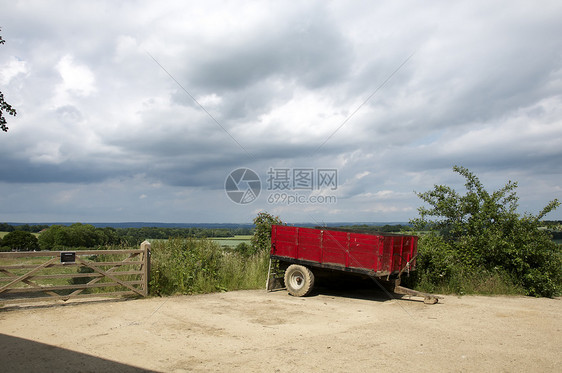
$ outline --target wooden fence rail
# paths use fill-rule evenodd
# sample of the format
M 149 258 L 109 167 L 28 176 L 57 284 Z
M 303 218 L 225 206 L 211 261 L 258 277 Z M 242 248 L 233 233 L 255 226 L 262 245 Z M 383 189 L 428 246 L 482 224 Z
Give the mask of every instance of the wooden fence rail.
M 144 241 L 139 250 L 90 250 L 68 251 L 12 252 L 0 252 L 0 304 L 52 300 L 61 300 L 66 301 L 70 299 L 106 296 L 147 296 L 150 274 L 150 242 Z

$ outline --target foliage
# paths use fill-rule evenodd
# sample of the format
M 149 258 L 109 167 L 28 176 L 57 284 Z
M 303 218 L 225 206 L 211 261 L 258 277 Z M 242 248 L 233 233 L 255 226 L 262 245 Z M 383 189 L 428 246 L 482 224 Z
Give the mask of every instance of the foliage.
M 253 246 L 248 244 L 249 243 L 242 242 L 235 246 L 234 251 L 239 254 L 245 257 L 248 257 L 256 253 Z
M 555 297 L 562 289 L 562 248 L 553 242 L 548 232 L 540 229 L 540 219 L 559 206 L 558 200 L 551 201 L 537 216 L 527 214 L 522 217 L 516 212 L 518 199 L 515 192 L 518 184 L 510 181 L 502 188 L 492 193 L 487 192 L 478 178 L 466 168 L 456 166 L 452 169 L 465 178 L 467 193 L 462 196 L 448 186 L 436 185 L 433 190 L 417 195 L 431 207 L 422 207 L 418 209 L 420 217 L 411 221 L 416 229 L 431 232 L 420 240 L 420 257 L 418 261 L 418 285 L 423 283 L 425 287 L 450 285 L 455 282 L 459 285 L 450 290 L 458 291 L 464 283 L 484 274 L 495 277 L 506 286 L 524 290 L 527 295 Z
M 255 253 L 262 252 L 269 252 L 271 244 L 271 225 L 283 225 L 283 223 L 278 216 L 274 216 L 266 212 L 260 212 L 253 221 L 254 225 L 255 225 L 254 234 L 251 239 L 251 243 Z
M 3 93 L 0 90 L 0 129 L 5 132 L 7 132 L 8 131 L 7 122 L 4 116 L 4 112 L 5 112 L 10 115 L 15 116 L 17 114 L 15 109 L 9 104 L 5 101 Z M 0 45 L 5 43 L 5 41 L 0 35 Z
M 0 231 L 5 232 L 11 232 L 15 230 L 21 230 L 33 233 L 37 233 L 44 229 L 48 228 L 48 225 L 43 224 L 41 225 L 33 225 L 25 224 L 17 225 L 13 225 L 6 223 L 0 223 Z
M 257 288 L 264 285 L 266 279 L 268 258 L 266 254 L 256 254 L 249 256 L 241 255 L 236 252 L 224 251 L 219 244 L 207 239 L 187 238 L 188 239 L 175 238 L 167 240 L 154 242 L 152 246 L 150 293 L 158 295 L 206 293 L 211 292 Z
M 101 230 L 106 236 L 111 236 L 104 241 L 109 244 L 118 244 L 123 243 L 132 246 L 136 246 L 146 239 L 165 239 L 177 237 L 185 238 L 189 237 L 200 238 L 208 237 L 223 238 L 234 237 L 238 235 L 251 235 L 254 229 L 250 226 L 245 227 L 221 228 L 187 227 L 187 228 L 180 227 L 146 227 L 124 228 L 114 228 L 110 227 L 100 228 L 95 228 L 99 234 Z M 43 224 L 36 225 L 22 224 L 14 225 L 6 223 L 0 223 L 0 232 L 11 232 L 15 230 L 21 230 L 36 233 L 49 229 L 49 225 Z M 61 243 L 60 246 L 72 246 L 75 244 Z M 93 228 L 88 226 L 84 233 Z M 62 227 L 58 224 L 57 227 Z
M 178 237 L 183 238 L 191 237 L 198 238 L 210 237 L 219 238 L 227 238 L 239 235 L 249 235 L 253 233 L 253 229 L 249 227 L 225 228 L 211 228 L 191 227 L 187 228 L 165 227 L 117 228 L 106 227 L 99 228 L 86 224 L 76 223 L 68 227 L 60 225 L 31 225 L 27 224 L 13 225 L 6 223 L 0 223 L 0 231 L 9 232 L 20 230 L 37 233 L 41 231 L 40 240 L 41 247 L 45 250 L 68 247 L 94 247 L 102 245 L 123 244 L 130 246 L 136 246 L 146 239 L 165 239 Z
M 251 234 L 250 228 L 201 228 L 197 227 L 183 228 L 153 227 L 144 227 L 140 228 L 121 228 L 116 230 L 121 239 L 131 245 L 137 245 L 147 239 L 165 239 L 178 237 L 183 238 L 191 237 L 195 238 L 216 237 L 233 237 L 236 235 L 244 235 Z
M 41 233 L 38 240 L 42 250 L 51 250 L 62 249 L 71 247 L 76 248 L 80 247 L 91 248 L 98 246 L 116 244 L 120 244 L 120 239 L 117 234 L 115 229 L 111 228 L 97 228 L 88 224 L 75 223 L 70 226 L 53 225 Z
M 38 250 L 39 248 L 37 237 L 32 234 L 28 232 L 22 231 L 14 231 L 5 235 L 2 239 L 1 247 L 8 247 L 12 250 L 17 251 L 29 251 Z
M 329 229 L 344 231 L 362 233 L 369 234 L 388 233 L 409 232 L 413 229 L 408 225 L 396 224 L 394 225 L 386 224 L 382 226 L 378 225 L 373 225 L 361 224 L 359 225 L 350 225 L 334 227 L 329 227 Z M 320 228 L 325 228 L 323 227 L 317 227 Z

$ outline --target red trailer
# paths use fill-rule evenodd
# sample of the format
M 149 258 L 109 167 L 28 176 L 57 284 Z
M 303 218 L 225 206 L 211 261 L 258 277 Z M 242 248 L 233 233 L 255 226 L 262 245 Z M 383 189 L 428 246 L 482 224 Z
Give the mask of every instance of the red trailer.
M 329 229 L 318 229 L 277 225 L 273 225 L 271 235 L 270 268 L 267 287 L 269 291 L 278 287 L 281 278 L 290 294 L 296 296 L 306 296 L 311 292 L 314 285 L 315 274 L 333 271 L 353 273 L 381 280 L 387 285 L 391 285 L 391 290 L 399 294 L 405 294 L 424 297 L 425 303 L 436 303 L 439 298 L 433 295 L 419 292 L 400 286 L 400 277 L 404 272 L 408 273 L 415 269 L 416 262 L 418 237 L 411 235 L 383 234 L 369 234 Z

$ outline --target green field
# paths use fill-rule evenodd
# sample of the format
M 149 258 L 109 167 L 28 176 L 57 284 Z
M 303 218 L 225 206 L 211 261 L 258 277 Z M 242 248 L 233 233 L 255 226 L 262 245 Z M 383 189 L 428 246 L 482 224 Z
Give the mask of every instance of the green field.
M 250 244 L 251 235 L 237 235 L 239 236 L 220 238 L 211 238 L 211 240 L 217 243 L 222 246 L 235 247 L 239 244 L 241 243 L 245 243 Z

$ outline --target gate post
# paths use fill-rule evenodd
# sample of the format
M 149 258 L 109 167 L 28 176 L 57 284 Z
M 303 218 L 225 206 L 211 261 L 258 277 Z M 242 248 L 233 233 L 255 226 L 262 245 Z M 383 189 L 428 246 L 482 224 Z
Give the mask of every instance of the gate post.
M 141 243 L 140 248 L 143 252 L 143 259 L 144 275 L 144 279 L 143 290 L 144 296 L 147 296 L 148 294 L 150 278 L 150 265 L 151 245 L 149 241 L 146 240 Z

